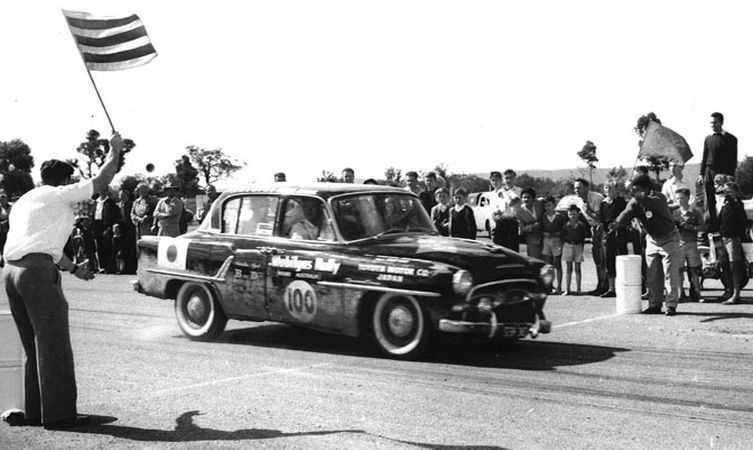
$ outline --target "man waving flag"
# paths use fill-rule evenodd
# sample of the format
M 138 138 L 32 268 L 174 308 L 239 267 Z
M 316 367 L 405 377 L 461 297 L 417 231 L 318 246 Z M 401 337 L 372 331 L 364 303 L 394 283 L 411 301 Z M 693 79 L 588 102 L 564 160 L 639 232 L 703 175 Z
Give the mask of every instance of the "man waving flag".
M 97 16 L 83 12 L 63 10 L 64 15 L 78 47 L 87 69 L 97 71 L 113 71 L 133 68 L 147 63 L 157 56 L 156 51 L 150 41 L 143 24 L 139 17 L 135 14 L 124 16 L 111 17 Z

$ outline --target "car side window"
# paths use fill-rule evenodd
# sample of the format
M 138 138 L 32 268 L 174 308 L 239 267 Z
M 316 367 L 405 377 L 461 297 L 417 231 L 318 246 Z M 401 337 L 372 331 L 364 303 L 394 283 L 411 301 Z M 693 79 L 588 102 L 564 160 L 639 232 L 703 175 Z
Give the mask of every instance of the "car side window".
M 280 230 L 281 236 L 296 240 L 308 240 L 331 241 L 334 239 L 334 233 L 331 225 L 328 219 L 323 202 L 319 199 L 307 197 L 293 197 L 287 199 L 284 205 L 282 222 Z
M 237 229 L 239 212 L 240 210 L 241 198 L 235 198 L 228 201 L 223 205 L 222 226 L 222 233 L 235 234 Z
M 271 236 L 273 233 L 276 209 L 277 209 L 278 198 L 274 196 L 255 195 L 233 198 L 224 205 L 223 216 L 223 233 L 244 235 L 251 236 Z

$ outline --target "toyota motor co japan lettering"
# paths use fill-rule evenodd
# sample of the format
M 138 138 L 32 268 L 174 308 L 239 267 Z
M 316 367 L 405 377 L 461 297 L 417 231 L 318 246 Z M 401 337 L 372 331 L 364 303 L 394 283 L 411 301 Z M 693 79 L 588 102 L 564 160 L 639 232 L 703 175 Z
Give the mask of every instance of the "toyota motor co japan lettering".
M 141 293 L 163 299 L 173 299 L 179 328 L 192 340 L 211 340 L 223 332 L 228 319 L 279 322 L 331 333 L 369 337 L 386 356 L 402 359 L 418 359 L 429 347 L 437 332 L 482 335 L 494 341 L 513 341 L 551 331 L 543 310 L 553 277 L 552 266 L 492 244 L 440 236 L 417 196 L 397 187 L 327 183 L 306 185 L 279 183 L 267 186 L 257 185 L 220 194 L 198 229 L 175 238 L 147 236 L 139 240 L 139 270 L 133 287 Z

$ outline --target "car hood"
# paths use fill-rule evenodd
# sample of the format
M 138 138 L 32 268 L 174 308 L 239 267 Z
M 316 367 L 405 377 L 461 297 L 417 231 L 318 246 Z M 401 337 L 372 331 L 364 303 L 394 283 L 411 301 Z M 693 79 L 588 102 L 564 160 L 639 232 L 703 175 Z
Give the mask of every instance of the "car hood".
M 501 273 L 508 277 L 537 277 L 542 261 L 526 257 L 503 247 L 473 240 L 459 239 L 432 235 L 406 234 L 385 236 L 366 243 L 361 243 L 358 247 L 361 252 L 369 253 L 375 255 L 418 259 L 443 263 L 471 271 L 477 283 L 500 278 Z

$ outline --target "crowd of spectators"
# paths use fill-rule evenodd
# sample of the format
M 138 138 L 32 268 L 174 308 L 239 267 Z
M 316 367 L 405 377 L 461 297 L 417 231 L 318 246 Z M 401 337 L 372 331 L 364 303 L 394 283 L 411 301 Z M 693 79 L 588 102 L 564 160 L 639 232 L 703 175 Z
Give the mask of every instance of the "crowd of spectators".
M 494 243 L 519 253 L 523 243 L 527 255 L 551 263 L 556 270 L 555 294 L 578 295 L 583 294 L 581 265 L 586 241 L 590 238 L 592 259 L 597 283 L 587 294 L 604 297 L 615 297 L 616 257 L 627 253 L 630 245 L 634 254 L 641 255 L 645 295 L 649 300 L 648 314 L 661 312 L 662 301 L 667 305 L 666 315 L 674 315 L 678 302 L 686 298 L 692 301 L 708 301 L 701 298 L 702 263 L 697 246 L 699 233 L 709 232 L 713 258 L 716 262 L 726 292 L 717 300 L 728 304 L 740 302 L 740 289 L 747 281 L 747 270 L 741 244 L 747 222 L 737 186 L 732 182 L 737 152 L 737 139 L 722 129 L 723 115 L 713 112 L 711 124 L 713 134 L 706 138 L 701 166 L 702 173 L 693 187 L 683 180 L 683 163 L 675 161 L 668 165 L 672 176 L 661 186 L 654 186 L 645 169 L 638 166 L 626 191 L 621 182 L 611 178 L 603 186 L 603 194 L 592 190 L 589 182 L 582 178 L 574 180 L 571 195 L 561 199 L 516 185 L 515 170 L 493 171 L 489 174 L 492 215 L 490 234 Z M 105 189 L 79 209 L 66 251 L 77 264 L 87 261 L 92 272 L 133 274 L 137 268 L 137 240 L 146 235 L 175 236 L 185 233 L 194 214 L 187 209 L 175 186 L 168 184 L 161 188 L 141 182 L 133 192 L 121 188 L 117 202 L 109 189 Z M 445 186 L 446 182 L 433 171 L 421 176 L 414 170 L 405 174 L 405 189 L 417 195 L 438 231 L 445 236 L 475 239 L 478 229 L 473 209 L 467 203 L 468 193 L 463 187 Z M 8 216 L 11 207 L 5 194 L 0 191 L 0 250 L 4 244 L 8 230 Z M 201 222 L 218 194 L 212 185 L 206 187 L 206 199 L 197 218 Z M 347 166 L 341 172 L 341 182 L 355 183 L 355 171 Z M 682 273 L 687 273 L 690 290 L 687 296 L 682 288 Z M 274 182 L 286 182 L 285 172 L 274 173 Z M 366 179 L 363 184 L 379 184 L 375 179 Z
M 71 238 L 65 250 L 71 259 L 78 264 L 87 262 L 93 272 L 113 274 L 136 274 L 138 255 L 136 244 L 141 237 L 151 235 L 175 237 L 186 232 L 190 221 L 194 219 L 195 214 L 186 208 L 184 199 L 177 195 L 178 188 L 170 183 L 162 187 L 140 182 L 133 192 L 122 188 L 117 194 L 117 201 L 109 188 L 104 189 L 95 199 L 79 204 Z M 206 190 L 208 200 L 203 207 L 201 220 L 217 194 L 213 186 L 209 185 Z

